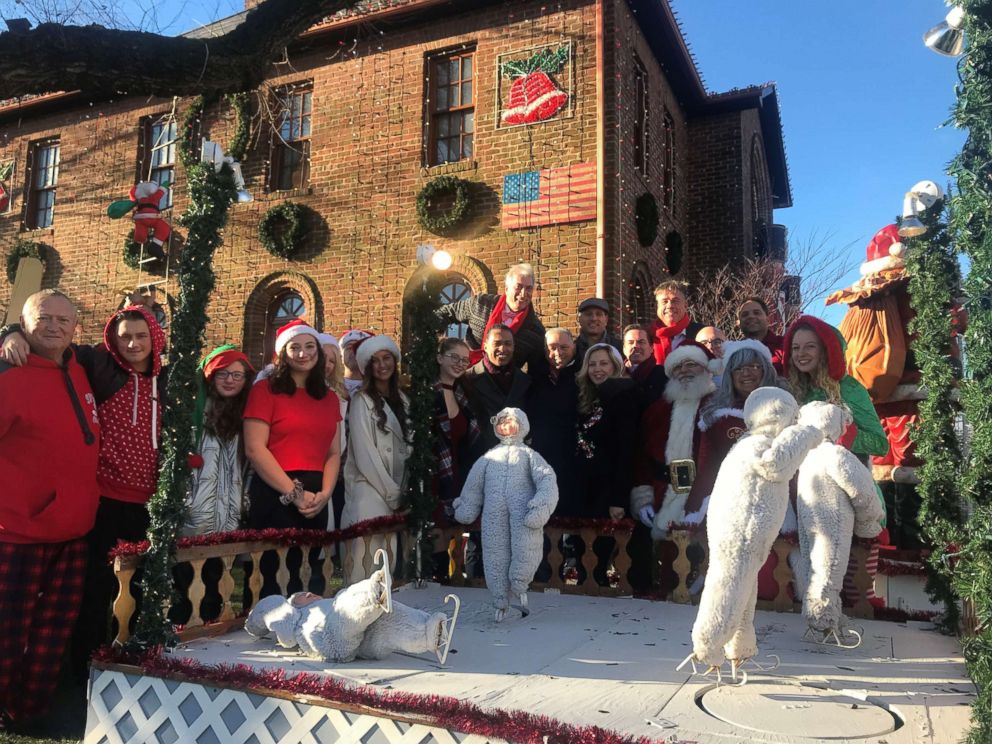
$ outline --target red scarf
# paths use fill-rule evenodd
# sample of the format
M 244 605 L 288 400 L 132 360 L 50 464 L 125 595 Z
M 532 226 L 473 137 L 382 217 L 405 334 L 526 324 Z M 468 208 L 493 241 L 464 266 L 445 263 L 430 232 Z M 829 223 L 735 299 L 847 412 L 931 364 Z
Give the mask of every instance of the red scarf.
M 487 321 L 481 341 L 483 343 L 493 325 L 503 323 L 502 318 L 503 312 L 506 306 L 506 294 L 500 295 L 494 308 Z M 508 325 L 515 337 L 522 326 L 530 310 L 530 304 L 525 309 L 517 313 Z M 484 350 L 480 348 L 469 351 L 470 364 L 475 366 L 484 356 Z
M 657 364 L 663 364 L 665 359 L 672 349 L 672 343 L 674 338 L 685 331 L 689 324 L 690 320 L 688 312 L 682 320 L 671 326 L 664 326 L 660 320 L 655 323 L 654 333 L 655 339 L 653 344 L 654 356 Z

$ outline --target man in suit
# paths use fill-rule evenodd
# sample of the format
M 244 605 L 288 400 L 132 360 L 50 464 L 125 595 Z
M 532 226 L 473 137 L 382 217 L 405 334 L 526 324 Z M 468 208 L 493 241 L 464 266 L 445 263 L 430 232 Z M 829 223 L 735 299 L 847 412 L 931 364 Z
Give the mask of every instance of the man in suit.
M 695 322 L 690 315 L 685 290 L 686 285 L 680 281 L 670 280 L 657 285 L 654 292 L 657 305 L 657 320 L 649 327 L 649 335 L 654 348 L 654 356 L 657 363 L 663 365 L 668 354 L 687 340 L 691 341 L 695 339 L 697 333 L 705 327 L 705 323 Z
M 632 324 L 625 327 L 623 333 L 623 354 L 625 358 L 625 366 L 628 373 L 638 386 L 641 397 L 641 407 L 642 411 L 663 395 L 667 377 L 663 365 L 659 365 L 655 360 L 648 332 L 644 327 L 638 324 Z
M 480 451 L 485 451 L 497 445 L 498 441 L 490 421 L 493 416 L 505 407 L 516 407 L 528 412 L 528 401 L 531 384 L 531 378 L 514 364 L 515 338 L 509 327 L 500 323 L 490 326 L 483 342 L 484 357 L 466 372 L 469 400 L 480 426 Z

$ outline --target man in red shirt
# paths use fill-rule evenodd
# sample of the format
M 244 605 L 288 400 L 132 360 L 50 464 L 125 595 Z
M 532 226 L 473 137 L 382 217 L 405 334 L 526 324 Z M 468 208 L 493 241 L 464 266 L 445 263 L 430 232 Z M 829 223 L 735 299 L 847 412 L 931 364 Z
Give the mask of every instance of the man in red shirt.
M 758 297 L 747 297 L 738 310 L 738 325 L 744 338 L 757 340 L 765 345 L 771 353 L 773 366 L 779 375 L 784 375 L 783 363 L 784 359 L 783 337 L 772 332 L 769 328 L 768 307 L 764 300 Z
M 58 680 L 61 661 L 81 603 L 87 551 L 85 535 L 93 526 L 99 498 L 96 475 L 100 436 L 100 426 L 95 399 L 84 371 L 69 348 L 78 318 L 72 302 L 59 291 L 45 290 L 27 298 L 20 321 L 29 349 L 23 367 L 0 362 L 0 480 L 4 485 L 4 496 L 0 503 L 0 729 L 21 728 L 44 713 Z

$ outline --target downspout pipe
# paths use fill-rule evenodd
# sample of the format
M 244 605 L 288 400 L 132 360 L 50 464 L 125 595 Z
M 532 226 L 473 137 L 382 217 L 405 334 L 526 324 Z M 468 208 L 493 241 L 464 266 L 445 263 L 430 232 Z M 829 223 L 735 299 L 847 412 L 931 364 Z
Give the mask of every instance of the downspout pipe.
M 596 74 L 596 183 L 597 205 L 596 232 L 596 297 L 606 298 L 606 279 L 605 275 L 606 247 L 605 158 L 605 121 L 606 117 L 605 96 L 605 35 L 604 0 L 595 0 Z

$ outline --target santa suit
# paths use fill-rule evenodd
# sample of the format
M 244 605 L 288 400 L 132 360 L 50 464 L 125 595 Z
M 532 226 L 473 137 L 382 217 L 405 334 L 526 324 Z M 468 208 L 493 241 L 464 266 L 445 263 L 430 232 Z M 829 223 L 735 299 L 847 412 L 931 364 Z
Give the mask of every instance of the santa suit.
M 852 535 L 871 539 L 881 532 L 884 512 L 876 495 L 871 473 L 852 453 L 836 443 L 850 422 L 850 415 L 841 407 L 821 402 L 812 402 L 802 409 L 800 424 L 814 426 L 824 434 L 824 441 L 811 450 L 799 468 L 797 505 L 800 558 L 795 568 L 797 587 L 803 598 L 803 613 L 809 627 L 822 633 L 832 630 L 840 635 L 846 623 L 841 611 L 841 589 L 848 562 Z
M 149 238 L 149 232 L 153 232 L 152 241 L 161 247 L 167 241 L 171 231 L 171 227 L 167 221 L 161 218 L 161 205 L 167 193 L 166 189 L 154 182 L 140 182 L 131 188 L 129 195 L 130 199 L 137 204 L 133 215 L 134 225 L 134 239 L 138 244 L 145 243 Z
M 820 431 L 810 426 L 794 425 L 799 406 L 790 394 L 777 388 L 763 387 L 751 392 L 744 406 L 744 418 L 749 433 L 731 449 L 720 468 L 710 499 L 708 510 L 708 535 L 710 562 L 696 620 L 692 630 L 693 654 L 696 660 L 718 667 L 725 659 L 744 660 L 758 653 L 753 623 L 757 591 L 757 578 L 782 524 L 789 500 L 788 482 L 798 469 L 807 452 L 823 440 Z
M 522 443 L 529 431 L 529 422 L 522 410 L 506 407 L 495 416 L 496 426 L 511 414 L 518 421 L 519 429 L 516 434 L 500 437 L 502 443 L 492 448 L 475 463 L 469 473 L 460 496 L 454 501 L 455 519 L 464 524 L 471 524 L 482 514 L 482 537 L 485 579 L 497 610 L 506 610 L 509 606 L 509 593 L 519 597 L 526 592 L 543 556 L 543 529 L 558 501 L 558 490 L 554 471 L 540 454 Z

